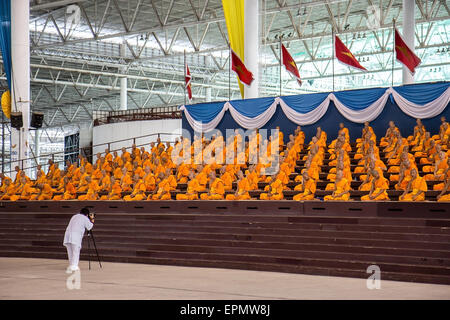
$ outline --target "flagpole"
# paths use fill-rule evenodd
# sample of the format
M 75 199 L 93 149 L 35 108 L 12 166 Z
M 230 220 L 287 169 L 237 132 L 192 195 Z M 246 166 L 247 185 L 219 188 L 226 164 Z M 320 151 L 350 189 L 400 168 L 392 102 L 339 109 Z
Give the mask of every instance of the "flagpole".
M 333 26 L 332 28 L 332 50 L 333 54 L 332 55 L 332 80 L 333 84 L 332 87 L 333 93 L 335 90 L 335 68 L 334 64 L 335 56 L 335 31 Z
M 280 41 L 279 46 L 279 59 L 280 63 L 279 74 L 279 84 L 280 86 L 279 91 L 279 95 L 281 98 L 282 92 L 282 46 L 282 36 L 280 32 L 279 37 Z
M 186 62 L 186 50 L 184 50 L 184 103 L 186 106 L 186 96 L 187 92 L 186 79 L 186 74 L 187 76 L 186 71 L 187 67 Z
M 391 87 L 393 87 L 394 79 L 394 69 L 395 57 L 394 59 L 395 53 L 395 19 L 393 19 L 393 35 L 392 33 L 393 40 L 392 57 L 391 75 Z
M 229 43 L 229 63 L 228 86 L 228 92 L 229 102 L 231 99 L 231 43 Z

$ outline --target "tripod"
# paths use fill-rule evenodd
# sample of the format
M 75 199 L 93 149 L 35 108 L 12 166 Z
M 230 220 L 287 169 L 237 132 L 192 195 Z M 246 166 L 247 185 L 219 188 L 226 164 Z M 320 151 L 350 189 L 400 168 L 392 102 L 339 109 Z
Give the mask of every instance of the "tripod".
M 100 267 L 101 269 L 102 267 L 102 266 L 98 252 L 94 236 L 92 230 L 91 231 L 87 231 L 88 241 L 88 248 L 89 252 L 90 252 L 90 239 L 92 239 L 92 240 L 97 257 Z M 91 257 L 90 253 L 89 253 L 88 258 L 89 256 L 89 271 L 91 268 Z

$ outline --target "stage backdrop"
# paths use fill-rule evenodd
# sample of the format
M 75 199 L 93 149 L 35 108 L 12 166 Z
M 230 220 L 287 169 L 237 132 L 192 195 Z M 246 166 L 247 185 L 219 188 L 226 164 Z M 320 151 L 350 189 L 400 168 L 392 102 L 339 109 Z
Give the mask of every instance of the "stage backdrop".
M 428 131 L 435 135 L 439 129 L 441 115 L 450 120 L 450 82 L 440 82 L 438 83 L 416 84 L 395 87 L 351 90 L 331 93 L 304 94 L 300 95 L 205 103 L 183 106 L 179 107 L 183 111 L 182 127 L 190 132 L 192 137 L 195 132 L 201 131 L 207 132 L 218 128 L 224 135 L 226 129 L 241 128 L 245 130 L 257 128 L 272 129 L 278 126 L 285 134 L 285 142 L 299 124 L 302 128 L 308 142 L 314 134 L 318 125 L 328 133 L 328 142 L 336 138 L 339 122 L 343 122 L 350 132 L 350 136 L 352 140 L 360 137 L 364 122 L 369 121 L 379 139 L 384 135 L 390 120 L 394 120 L 404 136 L 412 134 L 416 118 L 421 118 Z

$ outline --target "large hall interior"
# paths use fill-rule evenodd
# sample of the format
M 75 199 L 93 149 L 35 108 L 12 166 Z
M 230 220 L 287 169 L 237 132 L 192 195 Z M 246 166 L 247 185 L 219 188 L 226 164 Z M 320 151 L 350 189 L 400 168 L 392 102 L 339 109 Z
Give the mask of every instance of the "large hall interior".
M 237 299 L 450 299 L 450 17 L 450 3 L 442 0 L 0 0 L 1 187 L 0 191 L 0 300 L 21 299 Z M 83 225 L 78 238 L 69 235 L 76 220 Z M 153 272 L 170 281 L 159 281 L 147 275 Z M 82 287 L 73 287 L 82 271 Z

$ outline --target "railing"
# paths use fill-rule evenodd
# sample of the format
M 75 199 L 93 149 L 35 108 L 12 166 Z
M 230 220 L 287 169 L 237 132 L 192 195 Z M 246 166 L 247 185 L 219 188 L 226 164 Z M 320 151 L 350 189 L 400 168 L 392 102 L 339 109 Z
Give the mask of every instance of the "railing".
M 179 119 L 182 117 L 181 112 L 178 108 L 178 106 L 168 106 L 166 107 L 159 107 L 139 109 L 126 110 L 116 111 L 96 111 L 94 114 L 94 126 L 113 123 L 132 121 L 150 120 L 173 119 Z
M 155 133 L 152 134 L 141 136 L 103 143 L 91 146 L 92 147 L 79 148 L 79 154 L 86 158 L 90 155 L 94 156 L 93 153 L 94 148 L 99 148 L 103 146 L 104 148 L 109 150 L 110 153 L 121 150 L 121 148 L 115 149 L 111 149 L 111 145 L 112 145 L 129 141 L 131 146 L 124 148 L 130 149 L 132 144 L 135 144 L 139 148 L 144 146 L 150 145 L 151 141 L 144 143 L 137 144 L 136 141 L 140 139 L 153 137 L 160 138 L 162 142 L 164 143 L 173 141 L 161 138 L 165 136 L 174 137 L 179 137 L 179 134 L 169 133 Z M 25 171 L 30 170 L 37 168 L 38 164 L 38 160 L 46 159 L 46 161 L 51 160 L 55 163 L 61 164 L 59 163 L 65 164 L 65 159 L 64 159 L 67 154 L 63 151 L 50 154 L 46 154 L 40 155 L 36 157 L 32 157 L 9 162 L 5 162 L 5 167 L 9 166 L 10 170 L 3 173 L 11 175 L 15 171 L 12 166 L 18 165 L 20 169 Z M 33 162 L 36 164 L 31 166 L 25 167 L 24 164 L 28 162 Z M 105 154 L 104 150 L 103 152 L 98 152 L 101 156 Z M 54 160 L 61 157 L 62 157 L 62 160 Z M 40 165 L 45 168 L 49 165 Z

